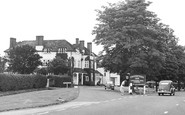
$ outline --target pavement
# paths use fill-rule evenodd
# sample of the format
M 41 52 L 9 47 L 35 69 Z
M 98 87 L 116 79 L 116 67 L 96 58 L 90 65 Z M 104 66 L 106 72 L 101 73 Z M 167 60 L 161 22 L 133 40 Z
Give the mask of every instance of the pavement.
M 15 94 L 2 96 L 2 92 L 0 92 L 0 112 L 7 111 L 23 109 L 32 108 L 48 106 L 53 105 L 60 104 L 73 100 L 77 98 L 79 94 L 79 88 L 75 88 L 77 87 L 73 88 L 51 88 L 47 90 L 43 90 L 37 91 L 27 92 Z

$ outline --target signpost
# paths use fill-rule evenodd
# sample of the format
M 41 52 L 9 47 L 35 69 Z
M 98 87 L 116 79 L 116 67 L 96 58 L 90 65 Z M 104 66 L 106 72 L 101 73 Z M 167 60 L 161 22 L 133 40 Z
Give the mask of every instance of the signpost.
M 143 94 L 145 94 L 145 90 L 146 76 L 144 75 L 134 75 L 130 76 L 130 82 L 133 83 L 134 86 L 139 86 L 139 85 L 143 86 L 144 91 Z

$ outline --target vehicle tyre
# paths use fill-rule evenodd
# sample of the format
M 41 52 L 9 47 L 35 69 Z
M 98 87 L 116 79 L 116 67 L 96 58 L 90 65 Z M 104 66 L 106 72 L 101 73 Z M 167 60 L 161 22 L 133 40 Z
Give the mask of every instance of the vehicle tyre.
M 164 95 L 164 93 L 161 94 Z
M 162 94 L 158 93 L 159 96 Z
M 173 93 L 170 93 L 170 97 L 172 94 Z

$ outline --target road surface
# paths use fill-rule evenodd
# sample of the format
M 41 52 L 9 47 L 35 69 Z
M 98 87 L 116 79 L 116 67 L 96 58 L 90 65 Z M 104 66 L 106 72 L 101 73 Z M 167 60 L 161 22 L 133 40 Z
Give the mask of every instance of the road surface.
M 143 95 L 127 95 L 121 96 L 119 91 L 106 90 L 105 91 L 103 87 L 93 87 L 83 86 L 85 87 L 80 87 L 80 93 L 79 97 L 75 100 L 64 104 L 47 107 L 31 109 L 22 110 L 6 112 L 0 114 L 5 115 L 11 115 L 9 114 L 18 115 L 185 115 L 185 92 L 176 92 L 175 96 L 164 95 L 166 96 L 158 96 L 157 94 Z

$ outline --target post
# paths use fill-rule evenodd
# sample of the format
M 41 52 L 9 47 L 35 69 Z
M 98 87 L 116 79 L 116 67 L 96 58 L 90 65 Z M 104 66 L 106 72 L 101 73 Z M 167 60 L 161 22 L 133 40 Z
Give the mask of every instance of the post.
M 47 79 L 47 84 L 46 86 L 48 89 L 49 85 L 49 79 Z
M 146 88 L 145 84 L 143 89 L 144 89 L 143 95 L 147 94 L 146 93 L 145 88 L 146 90 Z

